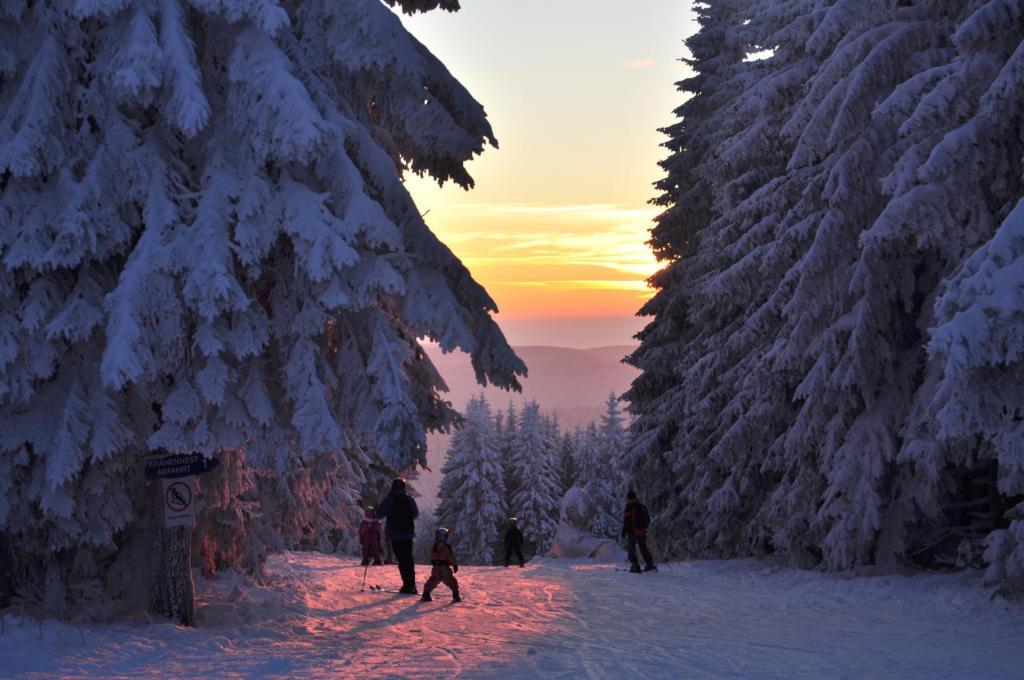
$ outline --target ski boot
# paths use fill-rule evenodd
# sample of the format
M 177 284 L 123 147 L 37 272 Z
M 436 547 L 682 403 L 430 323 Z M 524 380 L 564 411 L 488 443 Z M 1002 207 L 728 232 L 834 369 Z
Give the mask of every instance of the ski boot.
M 645 572 L 658 571 L 656 566 L 653 564 L 649 564 L 644 567 L 643 571 Z
M 458 591 L 454 591 L 452 595 L 452 601 L 453 603 L 462 602 L 462 599 L 459 592 Z
M 426 592 L 424 592 L 420 598 L 420 602 L 429 602 L 433 601 L 433 600 L 430 594 Z
M 638 564 L 632 564 L 629 570 L 630 573 L 642 573 L 642 570 Z

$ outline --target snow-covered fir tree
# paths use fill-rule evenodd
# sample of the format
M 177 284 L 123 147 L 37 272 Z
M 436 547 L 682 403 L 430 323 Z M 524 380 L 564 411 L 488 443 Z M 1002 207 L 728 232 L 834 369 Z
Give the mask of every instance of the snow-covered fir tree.
M 463 421 L 453 433 L 442 469 L 443 476 L 438 496 L 439 504 L 436 513 L 439 524 L 452 530 L 452 543 L 461 562 L 469 564 L 493 564 L 496 559 L 494 552 L 498 535 L 506 520 L 505 489 L 502 460 L 490 407 L 484 396 L 480 395 L 470 400 L 466 407 Z
M 505 506 L 510 512 L 514 511 L 512 504 L 513 498 L 520 488 L 521 480 L 518 473 L 513 464 L 514 454 L 518 434 L 519 418 L 514 405 L 510 400 L 500 428 L 500 433 L 498 437 L 498 444 L 502 459 L 505 485 Z
M 606 400 L 606 411 L 599 424 L 595 443 L 597 454 L 598 467 L 596 476 L 586 489 L 598 508 L 592 523 L 592 533 L 599 536 L 616 537 L 621 526 L 620 513 L 628 490 L 623 465 L 623 457 L 629 445 L 628 434 L 623 424 L 623 417 L 619 409 L 619 399 L 613 391 Z
M 661 203 L 667 208 L 652 233 L 652 245 L 667 267 L 651 280 L 659 291 L 643 311 L 654 317 L 631 360 L 644 372 L 626 396 L 636 417 L 628 467 L 661 519 L 656 536 L 681 539 L 697 554 L 735 555 L 779 550 L 801 564 L 841 568 L 907 559 L 968 562 L 985 552 L 991 581 L 1024 593 L 1020 506 L 1013 507 L 1021 491 L 1019 319 L 1022 302 L 1016 207 L 1024 194 L 1020 163 L 1024 147 L 1015 131 L 1024 89 L 1020 52 L 1024 15 L 1014 2 L 993 1 L 798 0 L 786 3 L 722 0 L 699 5 L 700 32 L 688 41 L 697 75 L 680 86 L 694 96 L 678 111 L 685 119 L 672 128 Z M 766 47 L 763 58 L 743 58 Z
M 560 420 L 557 414 L 551 414 L 544 417 L 546 445 L 553 453 L 553 465 L 555 473 L 555 479 L 556 495 L 560 498 L 571 485 L 565 485 L 565 472 L 562 466 L 561 449 L 562 436 Z
M 600 428 L 601 446 L 603 446 L 607 477 L 613 488 L 614 492 L 623 496 L 627 490 L 623 469 L 623 461 L 625 454 L 629 447 L 629 435 L 624 422 L 624 418 L 619 405 L 620 400 L 613 390 L 609 395 L 605 403 L 606 409 L 601 419 Z
M 259 564 L 259 552 L 286 544 L 325 546 L 325 530 L 349 532 L 366 464 L 402 469 L 424 459 L 424 428 L 446 428 L 454 414 L 436 394 L 442 382 L 416 340 L 422 337 L 471 353 L 478 380 L 512 388 L 523 368 L 488 315 L 496 306 L 448 249 L 429 231 L 400 179 L 406 170 L 471 186 L 463 164 L 494 140 L 482 108 L 379 0 L 249 1 L 93 0 L 59 3 L 2 0 L 0 8 L 0 531 L 9 561 L 0 570 L 19 575 L 0 601 L 17 594 L 62 609 L 68 601 L 118 596 L 125 583 L 105 574 L 136 557 L 147 506 L 142 458 L 152 452 L 199 452 L 227 460 L 219 474 L 199 481 L 205 505 L 220 520 L 201 519 L 197 540 L 208 565 Z M 404 10 L 457 9 L 455 0 L 401 0 Z
M 593 512 L 587 529 L 593 536 L 612 537 L 617 536 L 621 524 L 618 519 L 619 511 L 624 500 L 618 493 L 613 479 L 618 476 L 608 469 L 608 449 L 604 445 L 601 431 L 595 422 L 590 422 L 582 432 L 577 445 L 578 456 L 577 460 L 578 476 L 576 484 L 586 492 L 593 505 Z
M 510 459 L 510 466 L 517 486 L 508 509 L 510 514 L 517 516 L 528 547 L 538 554 L 546 552 L 556 532 L 560 497 L 556 453 L 549 435 L 549 430 L 536 402 L 527 402 L 523 407 L 516 427 L 514 445 Z
M 578 469 L 579 449 L 582 436 L 582 429 L 578 426 L 572 431 L 563 432 L 558 451 L 558 468 L 561 488 L 567 490 L 577 483 L 579 473 Z

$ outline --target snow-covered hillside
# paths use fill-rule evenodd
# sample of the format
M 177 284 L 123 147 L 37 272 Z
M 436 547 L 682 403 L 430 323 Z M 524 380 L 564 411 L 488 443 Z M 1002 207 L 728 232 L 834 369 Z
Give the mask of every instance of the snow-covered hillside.
M 612 678 L 795 677 L 996 678 L 1019 677 L 1024 663 L 1024 608 L 988 598 L 975 573 L 849 578 L 779 568 L 763 561 L 707 561 L 663 565 L 659 574 L 628 574 L 609 564 L 548 560 L 530 563 L 527 568 L 467 567 L 458 573 L 465 603 L 449 604 L 443 585 L 432 603 L 388 593 L 359 592 L 363 569 L 352 561 L 313 553 L 285 553 L 269 560 L 269 585 L 260 588 L 228 578 L 202 584 L 197 630 L 165 624 L 72 625 L 6 615 L 0 635 L 0 675 L 61 676 L 229 677 L 258 675 L 300 677 L 576 677 Z M 399 585 L 396 568 L 372 568 L 368 584 Z

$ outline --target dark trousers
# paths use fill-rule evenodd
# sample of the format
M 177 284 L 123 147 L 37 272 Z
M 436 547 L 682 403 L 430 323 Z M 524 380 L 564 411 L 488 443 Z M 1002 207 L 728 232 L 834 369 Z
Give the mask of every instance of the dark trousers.
M 637 554 L 637 546 L 647 566 L 653 565 L 653 561 L 652 556 L 647 546 L 647 536 L 638 536 L 634 534 L 628 534 L 628 540 L 627 549 L 629 561 L 634 565 L 639 566 Z
M 459 596 L 459 585 L 450 566 L 441 564 L 436 564 L 432 566 L 431 575 L 425 583 L 422 592 L 424 597 L 428 596 L 441 582 L 447 585 L 455 596 Z
M 378 539 L 367 541 L 362 543 L 362 564 L 369 564 L 371 559 L 375 565 L 381 564 L 379 537 Z
M 413 539 L 390 539 L 403 583 L 403 587 L 415 589 L 415 571 L 413 559 Z
M 505 553 L 504 562 L 505 566 L 508 566 L 511 560 L 513 553 L 517 556 L 519 564 L 522 566 L 525 562 L 521 544 L 505 544 Z

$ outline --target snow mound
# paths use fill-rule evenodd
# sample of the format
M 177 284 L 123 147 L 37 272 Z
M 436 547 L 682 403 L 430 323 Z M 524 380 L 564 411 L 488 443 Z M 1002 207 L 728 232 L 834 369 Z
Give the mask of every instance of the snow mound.
M 563 497 L 560 506 L 560 520 L 553 543 L 548 555 L 555 558 L 588 558 L 611 562 L 623 562 L 627 555 L 613 540 L 600 538 L 589 535 L 584 529 L 588 526 L 591 518 L 595 511 L 595 507 L 591 499 L 583 488 L 573 485 Z

